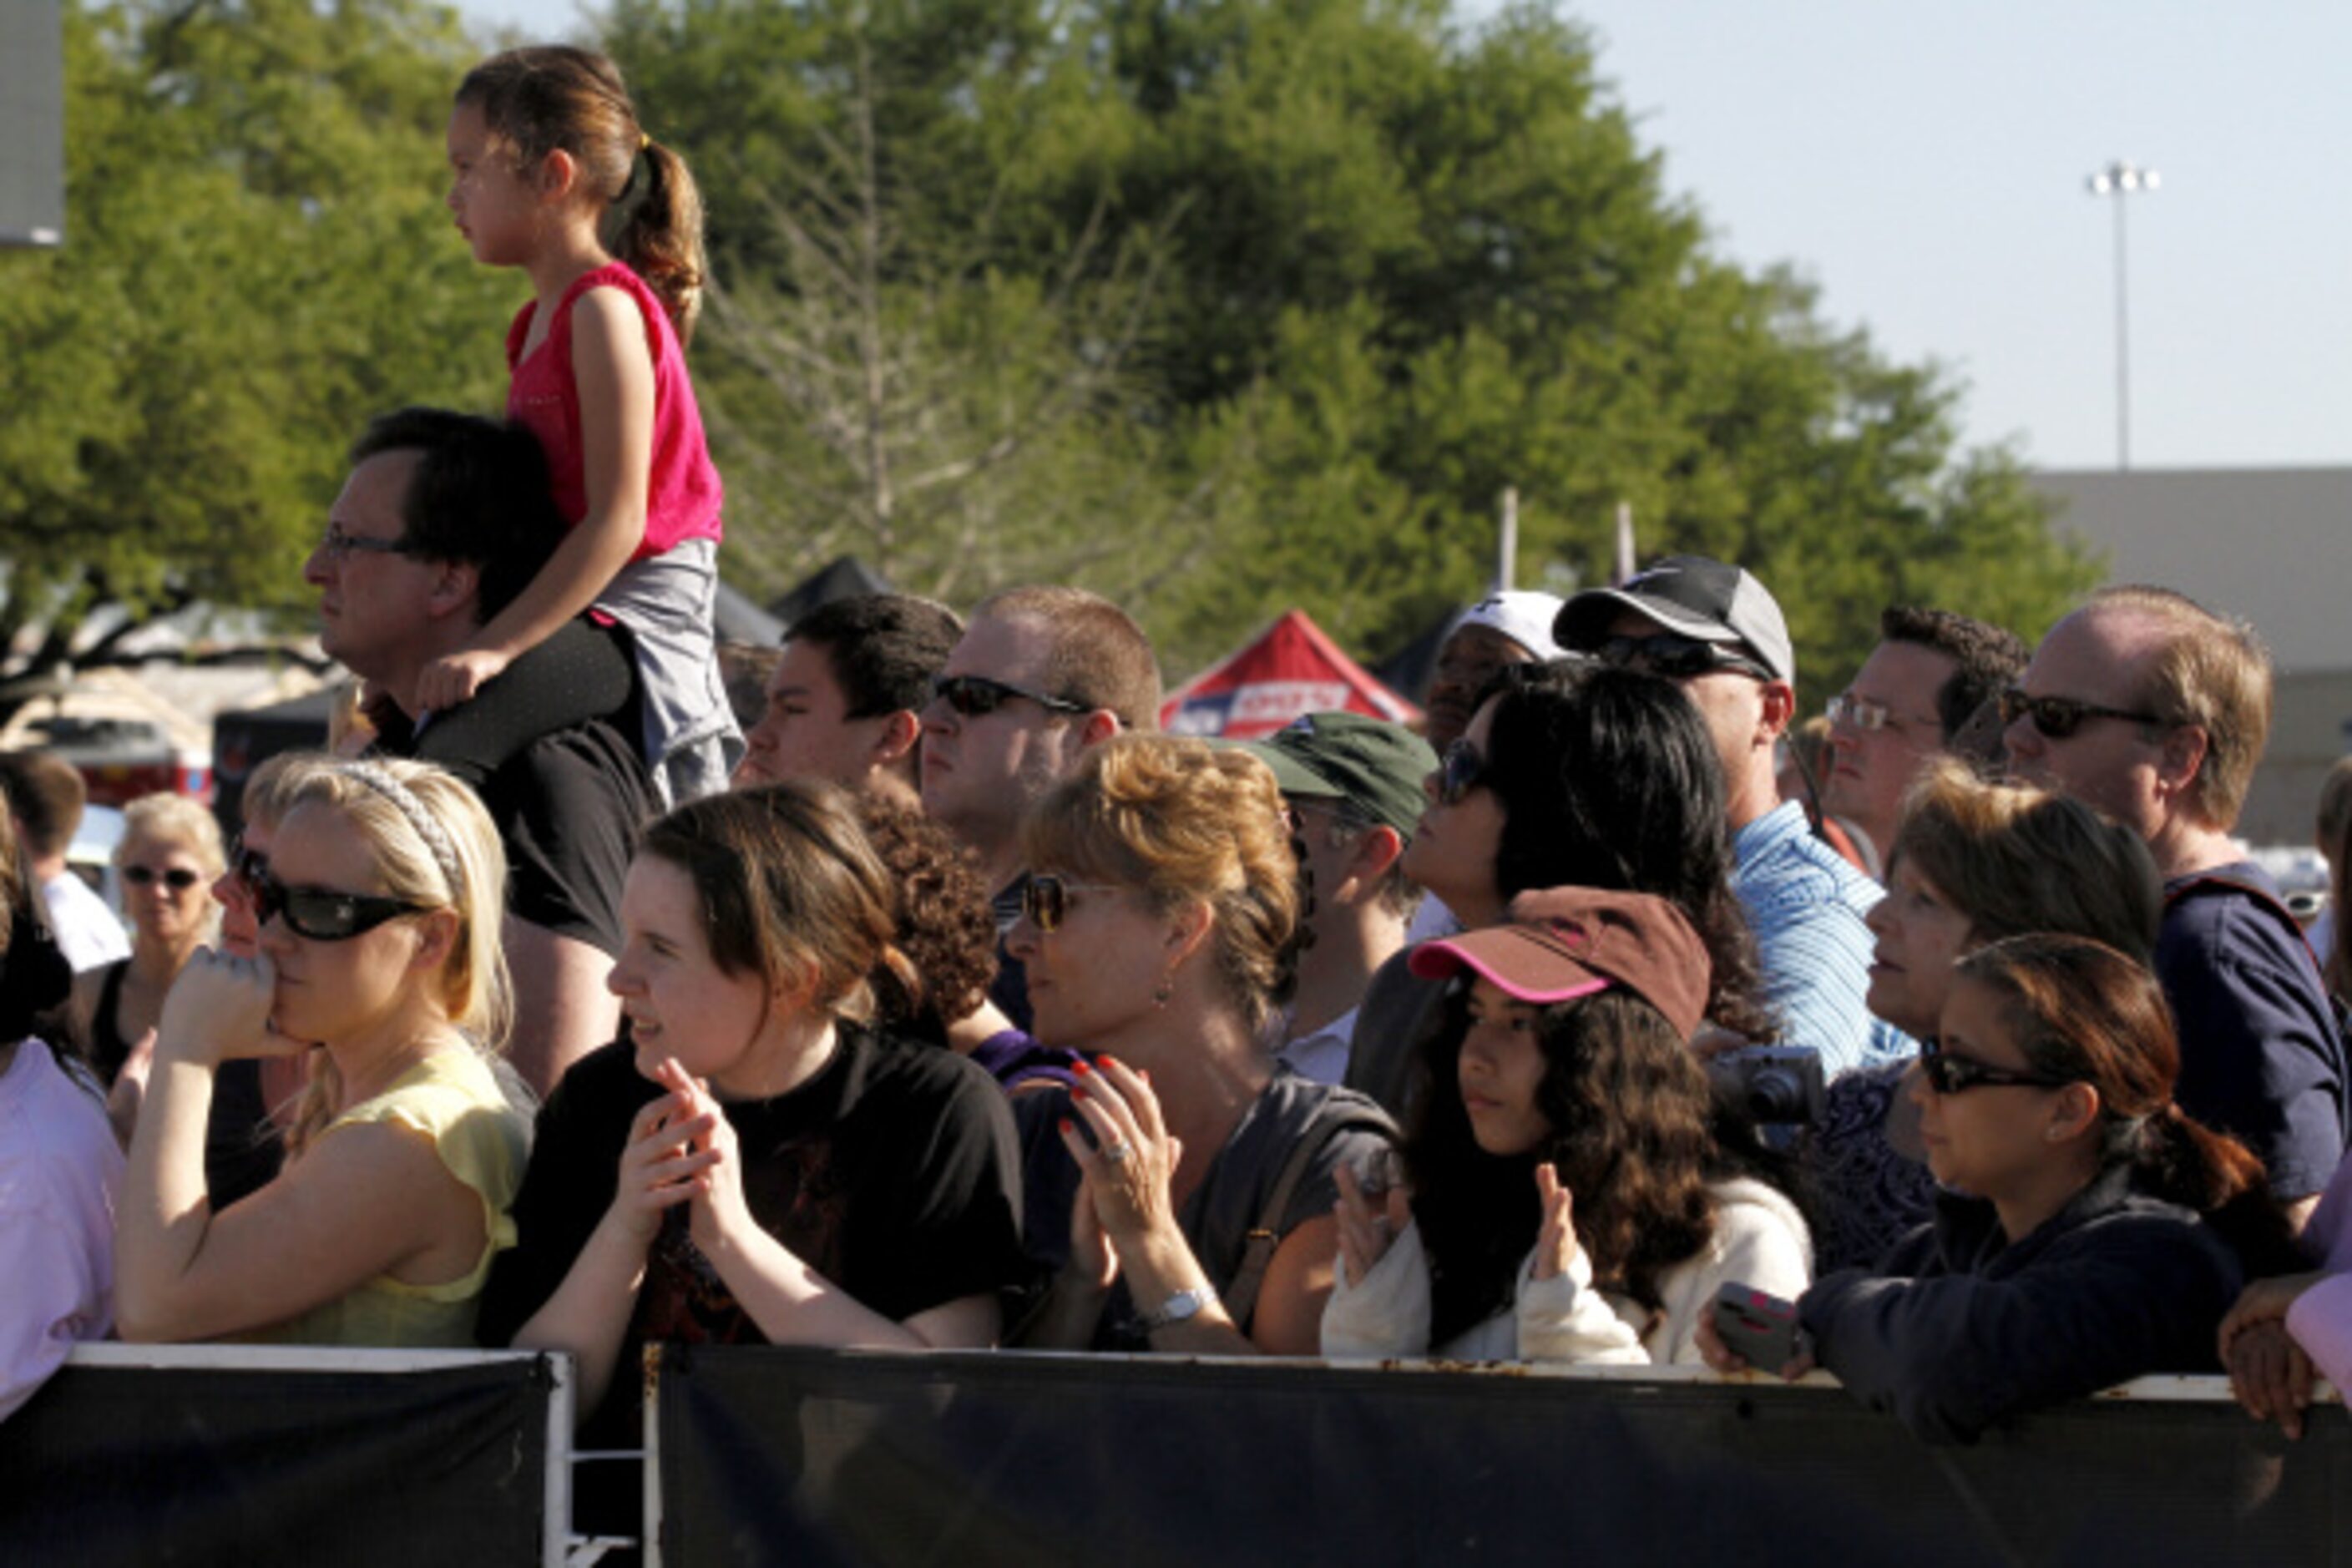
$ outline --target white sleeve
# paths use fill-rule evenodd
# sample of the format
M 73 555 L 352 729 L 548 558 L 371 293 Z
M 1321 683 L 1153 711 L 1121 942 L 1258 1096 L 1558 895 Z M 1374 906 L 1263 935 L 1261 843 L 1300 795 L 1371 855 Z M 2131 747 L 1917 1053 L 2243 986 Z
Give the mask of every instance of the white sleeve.
M 1431 1283 L 1426 1256 L 1415 1223 L 1407 1225 L 1360 1284 L 1349 1282 L 1344 1255 L 1336 1261 L 1333 1288 L 1327 1300 L 1321 1325 L 1321 1353 L 1334 1359 L 1371 1359 L 1427 1354 L 1431 1330 Z
M 1705 1362 L 1694 1336 L 1698 1314 L 1710 1312 L 1722 1285 L 1735 1282 L 1794 1303 L 1812 1283 L 1810 1238 L 1776 1210 L 1759 1204 L 1734 1202 L 1720 1206 L 1714 1243 L 1701 1259 L 1694 1259 L 1689 1279 L 1676 1281 L 1664 1291 L 1670 1300 L 1664 1357 L 1674 1364 L 1698 1365 Z
M 1591 1261 L 1580 1246 L 1567 1271 L 1542 1281 L 1531 1279 L 1532 1253 L 1521 1267 L 1515 1310 L 1521 1359 L 1593 1364 L 1645 1364 L 1651 1360 L 1633 1327 L 1623 1321 L 1602 1293 L 1592 1289 Z

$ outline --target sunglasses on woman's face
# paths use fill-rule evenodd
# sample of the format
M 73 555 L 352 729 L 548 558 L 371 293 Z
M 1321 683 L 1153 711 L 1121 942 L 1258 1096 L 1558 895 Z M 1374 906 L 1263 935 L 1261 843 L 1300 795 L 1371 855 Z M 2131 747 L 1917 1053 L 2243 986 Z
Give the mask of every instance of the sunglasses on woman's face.
M 251 898 L 260 879 L 268 874 L 269 860 L 266 854 L 247 847 L 240 835 L 231 840 L 226 858 L 226 866 L 231 878 Z
M 1121 890 L 1114 885 L 1076 883 L 1054 874 L 1038 874 L 1032 876 L 1023 889 L 1022 904 L 1024 913 L 1040 932 L 1053 932 L 1063 923 L 1070 906 L 1069 894 L 1076 892 L 1112 893 Z
M 1922 1040 L 1919 1058 L 1922 1071 L 1930 1089 L 1939 1097 L 1954 1095 L 1972 1088 L 2013 1086 L 2049 1089 L 2062 1088 L 2075 1080 L 2046 1075 L 2004 1069 L 1944 1052 L 1939 1040 L 1931 1036 Z
M 2073 736 L 2089 719 L 2110 718 L 2150 725 L 2162 725 L 2168 722 L 2156 715 L 2114 708 L 2064 697 L 2028 695 L 2021 688 L 2011 687 L 2000 694 L 1999 711 L 2004 725 L 2015 723 L 2020 718 L 2030 717 L 2035 730 L 2045 739 L 2061 740 Z
M 122 868 L 121 875 L 124 881 L 131 886 L 145 888 L 160 881 L 173 893 L 182 893 L 193 888 L 205 879 L 199 872 L 184 868 L 173 868 L 162 870 L 143 866 L 130 866 Z
M 358 894 L 310 887 L 288 887 L 264 867 L 248 883 L 254 900 L 257 922 L 262 924 L 280 915 L 292 933 L 312 941 L 337 942 L 352 939 L 404 915 L 429 912 L 432 907 L 379 895 Z
M 1443 757 L 1437 778 L 1436 793 L 1439 804 L 1450 806 L 1459 804 L 1472 790 L 1480 786 L 1487 774 L 1487 761 L 1467 739 L 1464 738 L 1451 742 Z

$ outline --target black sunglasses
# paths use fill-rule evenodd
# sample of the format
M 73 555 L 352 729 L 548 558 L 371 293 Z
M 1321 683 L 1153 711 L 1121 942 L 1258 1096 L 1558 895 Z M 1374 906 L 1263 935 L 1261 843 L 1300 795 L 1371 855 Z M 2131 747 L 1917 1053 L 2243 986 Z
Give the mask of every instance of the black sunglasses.
M 266 855 L 247 846 L 240 834 L 231 840 L 226 858 L 229 872 L 249 895 L 253 893 L 260 879 L 268 875 L 269 863 Z
M 1034 874 L 1024 886 L 1022 892 L 1022 911 L 1040 932 L 1053 932 L 1063 923 L 1069 908 L 1069 894 L 1073 892 L 1116 892 L 1122 889 L 1108 884 L 1087 884 L 1070 881 L 1055 874 Z
M 1924 1077 L 1932 1091 L 1940 1097 L 1953 1095 L 1979 1086 L 2009 1086 L 2057 1089 L 2079 1080 L 2041 1074 L 2018 1072 L 1946 1054 L 1936 1037 L 1922 1039 L 1919 1058 Z
M 930 685 L 932 694 L 962 718 L 982 718 L 998 710 L 1008 700 L 1018 698 L 1029 700 L 1049 711 L 1080 715 L 1092 710 L 1086 704 L 982 676 L 933 676 Z
M 335 942 L 349 940 L 404 915 L 429 912 L 433 907 L 380 895 L 358 894 L 310 887 L 287 887 L 264 867 L 247 881 L 255 904 L 257 923 L 266 924 L 272 917 L 283 916 L 287 927 L 297 935 L 312 941 Z
M 1601 662 L 1616 667 L 1639 668 L 1669 679 L 1685 679 L 1718 670 L 1734 670 L 1765 681 L 1774 678 L 1759 662 L 1726 646 L 1670 632 L 1641 637 L 1619 636 L 1606 638 L 1591 650 Z
M 2169 722 L 2154 714 L 2115 708 L 2063 697 L 2029 695 L 2021 688 L 2012 687 L 2000 692 L 1998 709 L 2004 725 L 2012 724 L 2021 718 L 2030 717 L 2036 731 L 2044 738 L 2057 740 L 2071 737 L 2090 719 L 2105 717 L 2150 725 L 2163 725 Z
M 1488 769 L 1488 762 L 1466 738 L 1458 738 L 1449 745 L 1443 757 L 1437 776 L 1436 795 L 1439 804 L 1450 806 L 1459 804 L 1470 791 L 1484 784 Z
M 200 873 L 184 868 L 173 868 L 161 871 L 143 866 L 124 867 L 121 873 L 124 881 L 131 886 L 147 887 L 160 880 L 173 892 L 184 892 L 205 879 Z

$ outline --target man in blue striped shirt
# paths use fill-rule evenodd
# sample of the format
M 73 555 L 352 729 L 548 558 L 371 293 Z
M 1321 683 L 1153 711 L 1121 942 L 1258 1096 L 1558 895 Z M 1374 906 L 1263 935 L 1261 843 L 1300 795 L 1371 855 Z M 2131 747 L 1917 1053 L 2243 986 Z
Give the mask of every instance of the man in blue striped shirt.
M 1781 1044 L 1815 1050 L 1828 1077 L 1916 1049 L 1907 1037 L 1870 1016 L 1864 1002 L 1874 941 L 1863 919 L 1884 891 L 1815 836 L 1801 803 L 1780 797 L 1775 750 L 1795 713 L 1793 651 L 1780 606 L 1757 579 L 1741 568 L 1703 557 L 1679 556 L 1664 560 L 1616 588 L 1587 591 L 1567 602 L 1554 631 L 1559 646 L 1675 679 L 1696 705 L 1713 737 L 1723 770 L 1736 864 L 1734 882 L 1759 946 L 1768 1001 L 1780 1015 Z

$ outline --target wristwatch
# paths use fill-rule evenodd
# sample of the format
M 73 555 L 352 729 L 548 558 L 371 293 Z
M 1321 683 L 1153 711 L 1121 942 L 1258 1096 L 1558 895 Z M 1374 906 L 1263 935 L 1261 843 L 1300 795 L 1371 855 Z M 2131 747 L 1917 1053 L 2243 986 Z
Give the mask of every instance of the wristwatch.
M 1157 1310 L 1140 1314 L 1137 1321 L 1144 1330 L 1151 1331 L 1190 1320 L 1221 1300 L 1213 1286 L 1203 1283 L 1199 1286 L 1176 1291 Z

